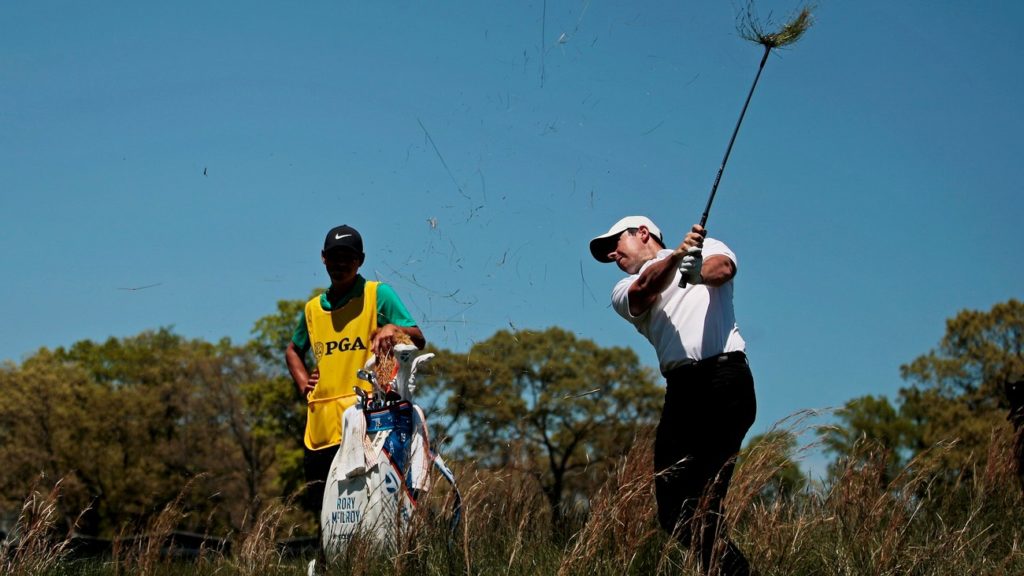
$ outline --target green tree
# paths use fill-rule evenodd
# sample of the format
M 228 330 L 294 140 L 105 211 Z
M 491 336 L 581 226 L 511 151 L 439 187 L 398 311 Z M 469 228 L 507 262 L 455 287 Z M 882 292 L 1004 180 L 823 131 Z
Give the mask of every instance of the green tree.
M 319 295 L 324 290 L 314 289 L 309 298 L 298 300 L 281 300 L 277 302 L 275 312 L 262 317 L 255 322 L 252 331 L 253 336 L 247 346 L 260 361 L 266 377 L 246 390 L 246 402 L 254 407 L 254 413 L 259 413 L 258 431 L 276 439 L 279 487 L 280 493 L 290 495 L 301 489 L 304 485 L 303 458 L 303 442 L 306 414 L 306 404 L 299 396 L 287 370 L 284 353 L 290 341 L 304 306 L 308 299 Z
M 277 495 L 280 434 L 265 422 L 260 391 L 266 386 L 259 359 L 246 347 L 233 346 L 227 339 L 216 344 L 181 338 L 165 328 L 122 339 L 112 338 L 102 343 L 83 341 L 52 351 L 42 349 L 17 366 L 8 362 L 0 372 L 0 462 L 0 495 L 6 508 L 17 504 L 41 472 L 53 481 L 63 477 L 64 508 L 70 519 L 85 509 L 79 529 L 88 534 L 112 535 L 129 523 L 140 521 L 176 496 L 186 484 L 194 487 L 185 500 L 193 512 L 190 528 L 223 532 L 240 529 L 244 518 L 252 516 L 260 502 Z
M 217 436 L 204 438 L 187 438 L 182 444 L 191 450 L 194 444 L 206 444 L 209 448 L 201 452 L 209 458 L 201 463 L 204 470 L 211 475 L 209 485 L 226 498 L 221 498 L 223 512 L 228 515 L 228 525 L 235 530 L 240 529 L 245 519 L 253 519 L 267 499 L 282 493 L 281 459 L 293 441 L 279 425 L 275 411 L 267 403 L 291 399 L 277 390 L 278 380 L 263 373 L 260 361 L 247 346 L 237 347 L 225 340 L 216 345 L 216 354 L 198 360 L 192 380 L 197 403 L 192 409 L 196 419 L 203 419 L 202 425 L 189 427 L 190 432 L 215 432 Z M 285 459 L 286 466 L 292 463 Z
M 753 470 L 769 474 L 763 480 L 764 484 L 759 496 L 766 501 L 777 501 L 790 499 L 804 489 L 807 483 L 806 478 L 795 461 L 797 446 L 797 436 L 789 430 L 772 430 L 765 433 L 751 437 L 738 456 L 737 472 L 750 465 Z
M 85 418 L 99 421 L 93 431 L 79 436 L 90 449 L 65 454 L 65 473 L 72 472 L 84 482 L 92 501 L 87 528 L 108 534 L 127 523 L 144 517 L 163 503 L 172 500 L 189 481 L 201 475 L 211 476 L 197 483 L 187 500 L 198 502 L 200 513 L 209 509 L 203 503 L 211 494 L 220 492 L 228 503 L 243 495 L 219 490 L 224 479 L 222 466 L 232 467 L 238 463 L 225 448 L 222 422 L 204 387 L 203 373 L 217 372 L 217 379 L 228 377 L 219 366 L 224 349 L 200 340 L 187 340 L 165 328 L 122 339 L 110 338 L 103 342 L 81 341 L 66 349 L 58 348 L 53 355 L 54 362 L 84 369 L 90 379 L 102 392 L 97 398 L 106 398 L 107 406 L 95 406 Z M 211 519 L 218 528 L 227 528 L 223 517 Z M 68 421 L 64 425 L 73 429 L 78 424 Z M 103 454 L 104 458 L 93 460 L 93 453 Z
M 955 441 L 951 448 L 943 452 L 944 466 L 949 470 L 963 470 L 968 462 L 982 458 L 987 452 L 993 433 L 1008 435 L 1011 431 L 1006 419 L 1008 404 L 1004 394 L 1004 385 L 1024 375 L 1024 303 L 1013 299 L 997 304 L 989 311 L 964 310 L 946 322 L 946 333 L 937 348 L 900 367 L 902 377 L 912 384 L 900 390 L 902 402 L 901 413 L 913 422 L 916 433 L 911 446 L 915 453 L 942 441 Z
M 267 373 L 276 376 L 288 377 L 284 356 L 284 351 L 291 339 L 304 306 L 310 298 L 316 297 L 324 291 L 323 289 L 314 289 L 308 298 L 299 300 L 279 300 L 276 305 L 276 312 L 266 315 L 255 321 L 252 331 L 253 337 L 249 343 L 256 355 L 264 362 Z
M 951 476 L 971 473 L 971 464 L 985 457 L 994 434 L 1008 435 L 1012 432 L 1006 420 L 1008 406 L 1003 386 L 1024 374 L 1024 303 L 1012 298 L 986 311 L 964 310 L 946 322 L 946 331 L 937 348 L 900 367 L 901 377 L 911 384 L 900 389 L 898 407 L 894 407 L 886 398 L 869 396 L 853 399 L 837 412 L 841 425 L 822 429 L 827 449 L 841 459 L 858 452 L 887 458 L 887 479 L 911 458 L 941 443 L 948 444 L 931 456 Z
M 86 468 L 65 483 L 65 501 L 71 510 L 80 511 L 90 506 L 90 496 L 82 486 L 97 478 L 96 468 L 116 455 L 104 442 L 103 420 L 92 415 L 99 408 L 112 415 L 111 400 L 104 390 L 90 379 L 87 372 L 76 366 L 56 363 L 51 352 L 43 350 L 27 359 L 21 366 L 8 362 L 0 370 L 0 463 L 0 510 L 9 511 L 18 509 L 33 483 L 43 474 L 50 483 L 65 475 L 67 471 L 80 466 L 75 456 L 86 451 L 93 453 L 89 462 L 98 465 Z
M 885 472 L 881 481 L 887 483 L 892 480 L 905 463 L 911 445 L 918 436 L 913 422 L 899 411 L 885 396 L 868 396 L 851 399 L 835 413 L 840 425 L 819 427 L 818 431 L 823 440 L 824 450 L 837 458 L 829 468 L 833 473 L 847 465 L 850 458 L 862 458 L 870 455 L 873 461 L 883 460 Z
M 594 492 L 616 457 L 628 451 L 639 428 L 655 424 L 664 394 L 651 370 L 640 365 L 634 351 L 624 348 L 603 348 L 592 342 L 555 327 L 543 331 L 501 331 L 462 354 L 439 351 L 438 358 L 424 366 L 441 404 L 444 416 L 435 435 L 458 439 L 455 444 L 462 456 L 475 458 L 480 466 L 512 468 L 534 479 L 545 495 L 556 520 L 564 517 L 566 497 L 579 498 Z

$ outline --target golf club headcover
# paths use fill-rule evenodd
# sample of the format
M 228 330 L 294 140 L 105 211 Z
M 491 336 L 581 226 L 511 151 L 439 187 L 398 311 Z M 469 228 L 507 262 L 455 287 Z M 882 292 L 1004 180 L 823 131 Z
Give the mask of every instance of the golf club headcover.
M 702 283 L 701 273 L 703 260 L 702 255 L 702 249 L 699 247 L 690 247 L 679 264 L 679 269 L 681 276 L 679 286 L 684 287 L 688 284 L 696 285 Z
M 396 376 L 396 386 L 403 400 L 411 401 L 413 392 L 415 391 L 415 374 L 418 364 L 433 357 L 432 353 L 417 356 L 413 356 L 420 350 L 414 345 L 410 343 L 408 344 L 399 344 L 394 347 L 395 358 L 398 364 L 398 372 Z
M 416 373 L 419 365 L 431 359 L 435 356 L 434 353 L 428 353 L 417 356 L 413 362 L 409 378 L 409 383 L 408 388 L 411 395 L 414 392 L 416 387 L 415 380 Z

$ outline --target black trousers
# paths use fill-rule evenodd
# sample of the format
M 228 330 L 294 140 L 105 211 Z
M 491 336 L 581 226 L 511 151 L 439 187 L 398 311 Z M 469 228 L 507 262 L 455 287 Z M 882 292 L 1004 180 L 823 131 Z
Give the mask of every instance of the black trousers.
M 311 450 L 304 447 L 304 456 L 303 460 L 304 474 L 307 485 L 303 500 L 307 509 L 315 514 L 318 523 L 319 522 L 326 482 L 334 457 L 341 445 L 336 445 L 331 447 L 315 450 Z
M 752 376 L 744 353 L 735 352 L 710 358 L 666 373 L 667 387 L 662 415 L 657 430 L 654 453 L 656 477 L 655 484 L 660 525 L 686 545 L 698 549 L 702 568 L 707 573 L 730 575 L 749 575 L 749 564 L 737 546 L 725 536 L 726 528 L 722 522 L 723 504 L 733 472 L 735 456 L 756 415 L 756 402 Z

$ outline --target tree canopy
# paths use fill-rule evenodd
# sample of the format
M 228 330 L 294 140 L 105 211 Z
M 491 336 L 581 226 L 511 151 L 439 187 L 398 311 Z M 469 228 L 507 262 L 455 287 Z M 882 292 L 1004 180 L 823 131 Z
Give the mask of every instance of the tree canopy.
M 194 512 L 185 528 L 214 533 L 237 531 L 268 500 L 303 489 L 301 441 L 305 411 L 284 368 L 283 353 L 304 300 L 278 302 L 276 311 L 256 321 L 252 340 L 242 345 L 187 339 L 166 328 L 102 342 L 80 341 L 68 348 L 42 349 L 18 365 L 8 361 L 0 369 L 0 509 L 14 510 L 42 473 L 50 483 L 62 478 L 68 525 L 84 510 L 77 529 L 86 534 L 110 536 L 129 523 L 142 521 L 189 486 L 186 502 Z M 611 461 L 630 447 L 635 431 L 656 421 L 662 393 L 654 376 L 628 348 L 604 348 L 556 327 L 541 331 L 500 332 L 463 354 L 436 349 L 437 358 L 422 370 L 419 402 L 430 410 L 436 438 L 446 440 L 453 454 L 484 467 L 513 466 L 537 482 L 557 514 L 566 495 L 580 496 L 602 481 Z
M 858 442 L 865 442 L 885 453 L 889 459 L 889 472 L 905 464 L 907 460 L 940 443 L 948 444 L 937 457 L 941 460 L 940 467 L 954 474 L 969 473 L 969 463 L 978 461 L 986 455 L 993 436 L 1007 436 L 1012 432 L 1006 418 L 1009 406 L 1003 386 L 1024 376 L 1024 303 L 1012 299 L 998 304 L 988 311 L 964 310 L 946 322 L 946 332 L 936 348 L 900 367 L 900 375 L 910 384 L 900 388 L 895 407 L 887 398 L 866 396 L 850 400 L 837 414 L 842 425 L 823 429 L 827 449 L 841 458 L 852 456 Z
M 304 300 L 278 302 L 276 311 L 256 321 L 252 339 L 244 344 L 187 339 L 166 328 L 102 342 L 80 341 L 67 348 L 41 349 L 20 363 L 0 363 L 0 510 L 15 510 L 42 473 L 51 482 L 61 479 L 68 525 L 85 509 L 78 528 L 82 533 L 109 536 L 156 511 L 190 485 L 188 528 L 211 533 L 239 532 L 265 501 L 302 490 L 303 407 L 284 368 L 283 353 Z M 657 375 L 628 348 L 604 347 L 559 327 L 540 330 L 499 331 L 462 353 L 433 348 L 437 358 L 421 367 L 417 401 L 428 411 L 434 440 L 459 465 L 515 471 L 539 488 L 556 520 L 595 493 L 621 455 L 656 424 L 664 393 Z M 1024 375 L 1021 335 L 1024 330 L 1024 304 L 1014 299 L 985 311 L 963 311 L 949 321 L 938 347 L 900 367 L 906 384 L 895 402 L 880 396 L 855 397 L 837 412 L 839 424 L 823 429 L 825 446 L 841 462 L 856 457 L 865 443 L 887 459 L 890 476 L 909 459 L 940 442 L 953 442 L 940 454 L 942 467 L 957 474 L 984 455 L 994 435 L 1010 435 L 1003 385 Z M 785 498 L 799 490 L 804 481 L 791 461 L 795 436 L 773 433 L 752 440 L 744 454 L 761 453 L 778 473 L 765 496 Z
M 664 393 L 651 369 L 641 366 L 635 353 L 628 348 L 602 348 L 591 340 L 578 338 L 569 331 L 554 327 L 541 331 L 501 331 L 474 346 L 465 354 L 444 353 L 427 366 L 438 395 L 441 412 L 438 434 L 454 441 L 459 454 L 487 467 L 512 467 L 532 477 L 545 494 L 556 517 L 562 513 L 565 496 L 581 496 L 605 478 L 609 463 L 629 449 L 638 430 L 656 423 Z
M 144 517 L 156 506 L 174 499 L 188 482 L 197 479 L 195 498 L 198 509 L 212 514 L 195 520 L 194 529 L 235 530 L 263 499 L 277 491 L 278 428 L 268 426 L 262 401 L 271 382 L 260 372 L 256 358 L 245 348 L 223 341 L 215 344 L 186 339 L 165 328 L 122 339 L 111 338 L 104 342 L 81 341 L 66 349 L 40 350 L 18 366 L 7 363 L 0 372 L 0 460 L 6 464 L 0 471 L 0 496 L 7 507 L 21 500 L 39 473 L 53 480 L 64 478 L 64 501 L 71 517 L 85 509 L 78 528 L 84 533 L 110 535 L 131 521 Z

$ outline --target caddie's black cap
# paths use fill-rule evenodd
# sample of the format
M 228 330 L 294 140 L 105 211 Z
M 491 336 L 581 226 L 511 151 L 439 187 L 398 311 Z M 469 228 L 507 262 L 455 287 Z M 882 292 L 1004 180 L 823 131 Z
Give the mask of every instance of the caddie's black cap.
M 325 238 L 323 250 L 324 253 L 340 249 L 347 249 L 355 252 L 359 254 L 363 254 L 363 246 L 360 234 L 353 228 L 347 225 L 342 225 L 331 229 L 327 234 Z

